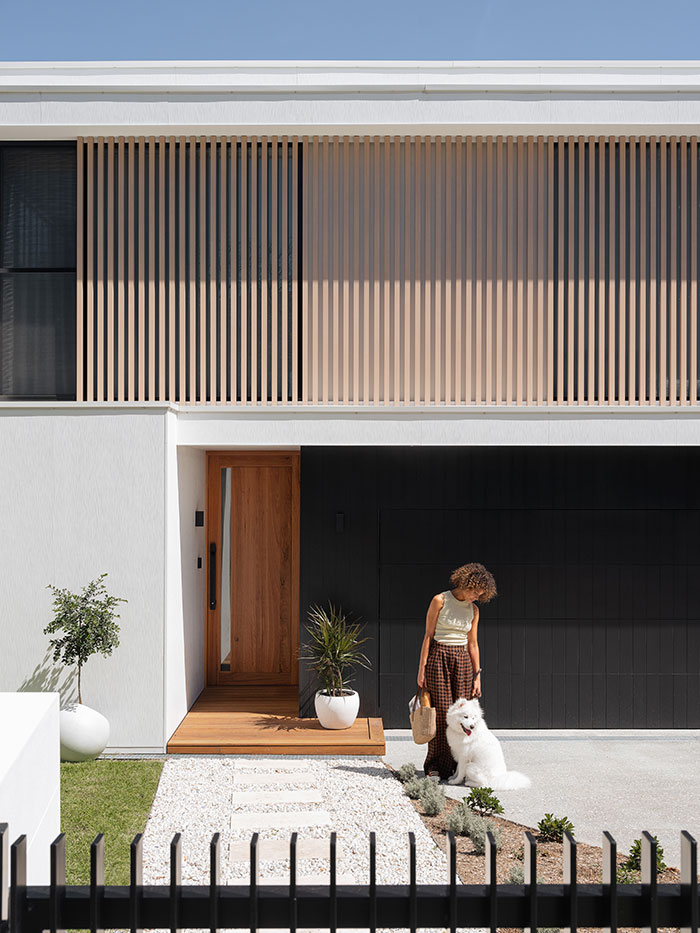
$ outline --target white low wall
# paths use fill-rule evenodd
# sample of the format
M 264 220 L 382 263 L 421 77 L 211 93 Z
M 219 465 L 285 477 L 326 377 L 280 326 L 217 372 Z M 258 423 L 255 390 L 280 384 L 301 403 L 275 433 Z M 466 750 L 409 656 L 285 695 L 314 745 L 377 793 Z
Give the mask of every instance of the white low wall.
M 11 842 L 24 833 L 27 837 L 27 858 L 28 884 L 49 884 L 49 847 L 60 831 L 59 702 L 59 695 L 55 693 L 0 693 L 0 822 L 8 823 Z

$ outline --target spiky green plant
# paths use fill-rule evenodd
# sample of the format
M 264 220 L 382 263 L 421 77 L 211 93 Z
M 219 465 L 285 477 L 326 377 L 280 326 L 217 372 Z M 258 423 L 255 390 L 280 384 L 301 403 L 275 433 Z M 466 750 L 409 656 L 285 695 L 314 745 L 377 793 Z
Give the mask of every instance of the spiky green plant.
M 54 598 L 53 605 L 54 618 L 44 629 L 44 634 L 64 633 L 59 637 L 51 638 L 50 645 L 53 649 L 53 659 L 68 666 L 77 664 L 78 701 L 82 704 L 81 683 L 82 668 L 91 655 L 99 653 L 106 657 L 112 654 L 113 649 L 119 645 L 119 627 L 115 619 L 120 617 L 115 611 L 117 604 L 128 600 L 108 595 L 103 580 L 108 575 L 104 573 L 96 579 L 87 584 L 79 594 L 49 584 L 47 588 L 51 589 Z
M 348 673 L 353 668 L 359 666 L 369 670 L 371 666 L 369 660 L 359 647 L 369 639 L 361 636 L 364 626 L 356 622 L 350 622 L 340 609 L 329 603 L 328 609 L 314 605 L 308 612 L 309 625 L 305 627 L 309 637 L 305 655 L 300 656 L 300 660 L 307 662 L 316 673 L 323 692 L 330 696 L 341 696 L 348 690 L 351 679 Z

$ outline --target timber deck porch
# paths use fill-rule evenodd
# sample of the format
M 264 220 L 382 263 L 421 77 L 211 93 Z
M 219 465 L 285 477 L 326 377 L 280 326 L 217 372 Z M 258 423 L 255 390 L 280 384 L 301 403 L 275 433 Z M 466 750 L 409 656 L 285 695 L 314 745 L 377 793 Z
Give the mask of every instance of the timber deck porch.
M 350 729 L 342 730 L 324 729 L 316 719 L 298 717 L 298 688 L 282 686 L 205 687 L 168 742 L 167 751 L 172 754 L 262 754 L 285 755 L 382 755 L 386 752 L 382 720 L 377 718 L 358 718 Z

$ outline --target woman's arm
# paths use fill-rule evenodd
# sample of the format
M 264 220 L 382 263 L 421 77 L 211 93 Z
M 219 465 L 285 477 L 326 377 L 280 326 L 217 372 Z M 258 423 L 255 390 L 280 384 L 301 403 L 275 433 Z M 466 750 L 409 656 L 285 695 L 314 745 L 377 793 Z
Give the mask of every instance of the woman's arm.
M 435 632 L 438 615 L 444 604 L 444 598 L 443 594 L 437 594 L 431 601 L 426 616 L 426 628 L 419 659 L 417 682 L 419 688 L 425 687 L 425 667 L 431 642 Z
M 477 637 L 477 632 L 479 617 L 479 608 L 475 603 L 472 625 L 468 634 L 468 639 L 467 648 L 472 664 L 472 668 L 476 673 L 480 668 L 480 655 Z M 480 674 L 477 674 L 474 678 L 472 690 L 472 698 L 481 697 Z

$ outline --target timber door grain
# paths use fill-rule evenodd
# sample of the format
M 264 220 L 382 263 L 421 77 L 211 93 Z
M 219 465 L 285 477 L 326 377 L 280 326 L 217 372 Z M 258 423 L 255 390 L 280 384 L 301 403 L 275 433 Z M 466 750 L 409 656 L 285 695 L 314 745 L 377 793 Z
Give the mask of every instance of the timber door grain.
M 207 459 L 208 504 L 207 517 L 207 681 L 209 685 L 238 684 L 297 684 L 299 546 L 299 456 L 297 452 L 247 452 L 237 453 L 209 453 Z

